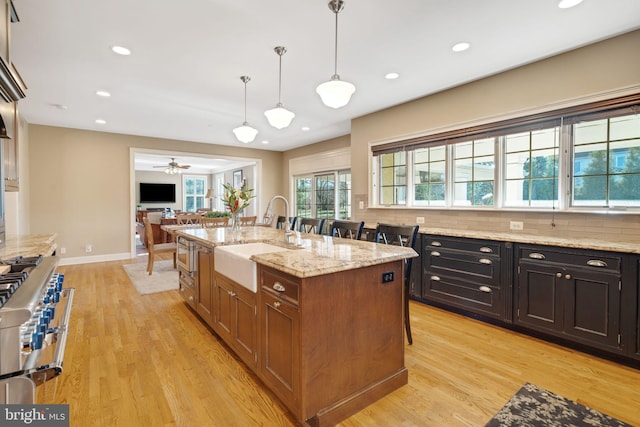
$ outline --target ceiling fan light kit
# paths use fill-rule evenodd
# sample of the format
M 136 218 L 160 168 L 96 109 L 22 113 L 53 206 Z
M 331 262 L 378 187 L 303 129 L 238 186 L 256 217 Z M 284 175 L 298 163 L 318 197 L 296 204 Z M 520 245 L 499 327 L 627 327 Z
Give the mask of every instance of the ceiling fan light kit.
M 157 165 L 152 167 L 157 168 L 165 168 L 164 172 L 171 175 L 183 173 L 182 172 L 183 169 L 188 169 L 192 166 L 188 165 L 182 165 L 175 162 L 175 158 L 171 158 L 171 161 L 166 165 Z

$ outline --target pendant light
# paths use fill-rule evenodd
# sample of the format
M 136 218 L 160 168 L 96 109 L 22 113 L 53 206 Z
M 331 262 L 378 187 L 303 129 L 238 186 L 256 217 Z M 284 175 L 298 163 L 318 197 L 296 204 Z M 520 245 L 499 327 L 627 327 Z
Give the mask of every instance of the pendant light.
M 281 85 L 282 55 L 286 52 L 286 48 L 282 46 L 278 46 L 273 49 L 279 57 L 279 79 L 278 102 L 275 108 L 269 110 L 264 113 L 267 118 L 270 125 L 278 129 L 282 129 L 288 127 L 295 116 L 294 113 L 284 108 L 281 102 Z
M 316 92 L 320 95 L 322 101 L 325 105 L 336 109 L 345 106 L 349 102 L 352 95 L 356 89 L 353 84 L 341 80 L 337 72 L 338 19 L 338 14 L 344 7 L 344 0 L 331 0 L 328 4 L 329 9 L 335 13 L 335 44 L 334 73 L 329 81 L 321 84 L 316 88 Z
M 244 84 L 244 120 L 243 125 L 232 130 L 236 137 L 240 142 L 247 143 L 252 142 L 255 138 L 258 132 L 258 131 L 250 126 L 249 125 L 246 118 L 246 92 L 247 94 L 246 85 L 252 79 L 248 76 L 241 76 L 240 78 Z

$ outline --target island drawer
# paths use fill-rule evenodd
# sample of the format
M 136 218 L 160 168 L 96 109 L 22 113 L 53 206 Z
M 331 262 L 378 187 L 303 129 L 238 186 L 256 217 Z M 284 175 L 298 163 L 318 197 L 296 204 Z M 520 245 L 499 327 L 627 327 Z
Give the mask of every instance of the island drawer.
M 297 305 L 299 300 L 300 284 L 289 276 L 277 273 L 271 270 L 262 269 L 260 281 L 262 290 L 268 292 L 292 303 Z

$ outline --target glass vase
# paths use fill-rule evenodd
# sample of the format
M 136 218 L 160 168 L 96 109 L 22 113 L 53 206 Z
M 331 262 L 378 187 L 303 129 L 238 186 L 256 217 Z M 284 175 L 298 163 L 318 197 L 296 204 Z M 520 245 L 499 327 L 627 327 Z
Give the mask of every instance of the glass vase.
M 237 213 L 232 213 L 232 219 L 231 217 L 232 222 L 232 226 L 231 230 L 233 235 L 235 239 L 239 236 L 240 232 L 240 216 L 239 212 L 235 212 Z

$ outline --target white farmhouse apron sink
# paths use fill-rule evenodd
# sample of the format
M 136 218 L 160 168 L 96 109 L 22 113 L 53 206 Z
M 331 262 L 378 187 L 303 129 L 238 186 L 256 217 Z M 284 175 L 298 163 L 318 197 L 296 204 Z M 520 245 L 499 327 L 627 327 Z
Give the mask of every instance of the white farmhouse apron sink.
M 257 292 L 257 267 L 255 262 L 249 259 L 253 255 L 279 252 L 291 250 L 286 248 L 266 243 L 252 243 L 233 245 L 216 246 L 214 249 L 214 269 L 225 276 L 253 292 Z

